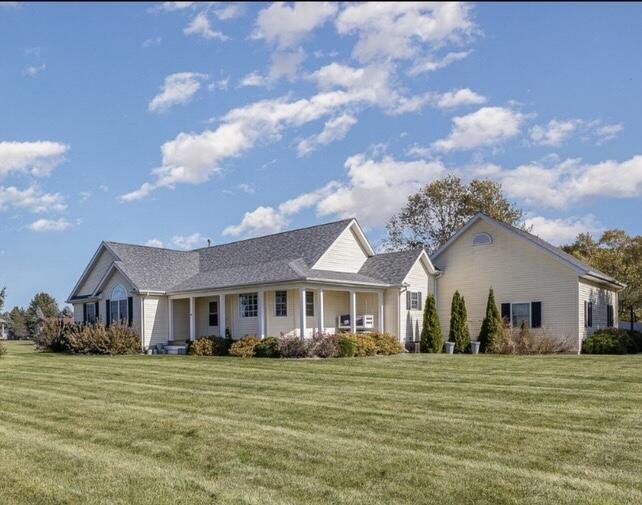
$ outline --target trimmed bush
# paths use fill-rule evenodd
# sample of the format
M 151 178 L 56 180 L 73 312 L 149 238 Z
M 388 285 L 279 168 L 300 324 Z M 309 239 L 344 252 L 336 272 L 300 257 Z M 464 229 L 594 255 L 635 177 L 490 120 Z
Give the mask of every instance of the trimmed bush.
M 404 349 L 397 338 L 387 333 L 371 333 L 370 336 L 375 344 L 377 355 L 389 355 L 398 354 L 404 352 Z
M 208 337 L 200 337 L 195 340 L 187 342 L 187 354 L 195 356 L 212 356 L 214 353 L 214 342 L 212 338 Z
M 490 288 L 488 297 L 485 317 L 483 321 L 478 339 L 480 343 L 480 352 L 495 352 L 496 349 L 502 336 L 501 334 L 504 323 L 501 318 L 495 302 L 493 289 Z
M 619 354 L 636 353 L 638 350 L 636 343 L 629 331 L 611 328 L 609 329 L 601 330 L 588 337 L 582 344 L 582 352 L 588 354 Z
M 308 356 L 308 340 L 295 336 L 286 336 L 278 339 L 278 343 L 277 347 L 279 355 L 283 358 L 304 358 Z
M 338 351 L 338 357 L 354 357 L 356 354 L 357 345 L 351 334 L 341 334 L 337 337 Z
M 420 340 L 420 349 L 422 353 L 438 353 L 442 351 L 443 345 L 443 339 L 441 331 L 439 319 L 437 311 L 435 298 L 433 294 L 429 294 L 425 303 L 423 319 L 423 325 Z
M 245 358 L 249 358 L 254 356 L 256 346 L 259 344 L 260 340 L 257 336 L 246 336 L 235 342 L 231 346 L 229 350 L 229 355 Z
M 255 357 L 271 358 L 275 358 L 279 357 L 278 344 L 277 338 L 273 337 L 268 337 L 259 341 L 255 348 Z
M 339 352 L 337 340 L 336 336 L 316 335 L 308 342 L 308 357 L 329 358 L 337 356 Z

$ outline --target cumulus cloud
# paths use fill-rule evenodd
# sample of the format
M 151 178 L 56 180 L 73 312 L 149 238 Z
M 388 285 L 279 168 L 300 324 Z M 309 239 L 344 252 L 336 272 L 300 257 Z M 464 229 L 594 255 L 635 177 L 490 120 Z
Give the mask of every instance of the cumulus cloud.
M 148 104 L 148 109 L 153 112 L 163 112 L 175 105 L 188 103 L 201 86 L 201 81 L 209 77 L 205 74 L 190 72 L 173 73 L 166 77 L 162 86 L 159 92 Z
M 337 12 L 337 5 L 331 2 L 297 2 L 290 4 L 283 2 L 276 2 L 260 11 L 257 18 L 256 25 L 252 38 L 257 39 L 264 39 L 269 43 L 274 45 L 279 49 L 286 49 L 295 46 L 310 32 L 326 23 Z
M 31 186 L 22 190 L 14 186 L 0 186 L 0 211 L 10 208 L 24 209 L 36 213 L 50 212 L 48 211 L 59 212 L 65 210 L 67 206 L 62 195 L 58 193 L 44 193 L 35 186 Z
M 572 134 L 577 129 L 580 124 L 580 120 L 560 120 L 552 119 L 546 126 L 538 125 L 533 126 L 530 131 L 530 137 L 533 142 L 539 145 L 554 146 L 558 146 Z
M 245 87 L 261 87 L 266 86 L 268 82 L 266 77 L 255 71 L 248 74 L 243 77 L 240 82 L 238 86 Z
M 219 20 L 225 21 L 238 18 L 245 14 L 245 5 L 238 3 L 230 3 L 218 8 L 213 11 L 216 16 Z
M 530 215 L 525 219 L 526 226 L 531 227 L 532 233 L 549 242 L 555 245 L 563 245 L 573 242 L 579 233 L 599 234 L 604 228 L 597 221 L 593 215 L 589 214 L 584 216 L 563 218 L 547 218 L 542 216 Z
M 473 34 L 475 26 L 470 17 L 470 8 L 468 4 L 453 2 L 437 3 L 423 2 L 366 2 L 350 4 L 336 17 L 336 29 L 341 35 L 355 34 L 358 39 L 353 51 L 353 56 L 361 62 L 384 59 L 405 59 L 414 58 L 421 54 L 424 44 L 430 43 L 436 45 L 448 42 L 461 42 Z
M 195 15 L 188 25 L 183 31 L 185 35 L 197 35 L 209 40 L 216 39 L 223 41 L 230 39 L 221 32 L 213 30 L 206 12 L 202 11 Z
M 171 242 L 177 248 L 185 250 L 189 250 L 197 248 L 206 246 L 206 238 L 199 233 L 194 233 L 189 235 L 176 235 L 172 237 Z
M 524 115 L 508 108 L 500 107 L 484 107 L 466 116 L 457 116 L 453 118 L 453 127 L 448 137 L 439 140 L 431 144 L 433 148 L 440 151 L 465 150 L 500 143 L 519 134 L 521 126 L 525 119 Z
M 300 195 L 284 202 L 276 207 L 261 206 L 250 212 L 246 212 L 240 223 L 226 228 L 223 233 L 227 235 L 257 235 L 279 231 L 289 224 L 291 217 L 305 209 L 314 208 L 317 215 L 323 216 L 330 215 L 341 217 L 357 216 L 365 226 L 377 226 L 385 223 L 389 217 L 401 207 L 409 194 L 416 192 L 419 188 L 445 174 L 445 166 L 439 161 L 400 161 L 388 156 L 376 160 L 362 153 L 348 158 L 345 163 L 348 179 L 344 181 L 332 181 L 320 188 Z
M 152 8 L 153 11 L 160 11 L 171 12 L 183 10 L 189 8 L 197 2 L 183 1 L 177 1 L 175 2 L 163 2 L 157 5 Z
M 613 139 L 623 130 L 624 126 L 621 122 L 616 124 L 596 125 L 595 134 L 597 140 L 597 144 L 600 145 L 605 142 Z
M 42 63 L 44 64 L 38 65 L 32 65 L 28 66 L 24 69 L 23 74 L 30 77 L 34 77 L 45 70 L 46 68 L 46 64 Z
M 452 90 L 438 96 L 435 102 L 436 107 L 443 109 L 449 109 L 465 105 L 478 105 L 486 102 L 486 97 L 482 96 L 467 88 Z
M 13 172 L 17 172 L 26 173 L 38 177 L 49 175 L 63 160 L 64 154 L 69 150 L 69 146 L 58 142 L 47 141 L 21 142 L 2 141 L 0 144 L 0 178 L 4 177 Z
M 320 145 L 328 144 L 344 138 L 352 127 L 357 123 L 357 118 L 347 113 L 345 113 L 329 120 L 325 123 L 323 131 L 299 142 L 297 146 L 297 150 L 299 157 L 306 155 L 313 151 Z
M 433 72 L 449 65 L 453 63 L 464 59 L 470 55 L 471 51 L 459 51 L 457 52 L 450 52 L 441 58 L 435 58 L 433 56 L 417 59 L 409 70 L 407 75 L 416 76 L 424 73 Z
M 152 239 L 147 240 L 145 244 L 146 246 L 153 247 L 162 248 L 164 245 L 162 241 L 156 238 L 152 238 Z
M 66 219 L 62 218 L 56 219 L 55 220 L 42 218 L 44 219 L 39 219 L 27 226 L 32 231 L 36 232 L 57 231 L 62 231 L 66 230 L 72 226 L 72 223 Z

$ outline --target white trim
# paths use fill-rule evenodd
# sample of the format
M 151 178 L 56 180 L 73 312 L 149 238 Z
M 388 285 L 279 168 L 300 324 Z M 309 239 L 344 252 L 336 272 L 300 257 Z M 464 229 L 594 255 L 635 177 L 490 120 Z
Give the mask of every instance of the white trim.
M 352 334 L 356 333 L 356 291 L 353 290 L 349 292 L 350 294 L 350 330 Z
M 379 331 L 383 333 L 385 332 L 384 315 L 385 308 L 384 305 L 384 295 L 383 290 L 377 294 L 378 296 L 378 321 Z
M 219 297 L 219 308 L 218 306 L 219 314 L 219 337 L 225 337 L 226 333 L 226 303 L 225 299 L 226 293 L 222 293 L 218 295 Z
M 145 320 L 144 305 L 144 299 L 145 299 L 143 295 L 141 295 L 140 298 L 140 321 L 141 343 L 141 348 L 144 352 L 145 348 L 145 328 L 144 324 Z M 133 316 L 132 319 L 133 321 Z
M 303 339 L 305 338 L 306 326 L 306 292 L 305 288 L 300 288 L 299 292 L 300 328 L 300 338 Z
M 189 312 L 189 337 L 192 342 L 196 339 L 196 310 L 195 297 L 190 297 Z
M 510 304 L 510 324 L 511 328 L 516 328 L 513 324 L 513 305 L 516 304 L 524 304 L 528 305 L 529 309 L 529 325 L 528 329 L 530 330 L 532 327 L 532 301 L 517 301 L 515 302 L 504 302 Z
M 259 300 L 258 302 L 259 290 L 255 291 L 238 293 L 238 301 L 239 315 L 239 319 L 250 319 L 257 318 L 259 313 L 259 306 L 258 308 Z M 253 294 L 257 298 L 256 302 L 257 306 L 256 311 L 258 313 L 254 316 L 245 316 L 242 311 L 241 300 L 241 296 L 248 296 Z
M 257 304 L 258 326 L 259 339 L 264 339 L 266 334 L 265 301 L 265 290 L 259 290 L 257 294 Z
M 319 323 L 318 321 L 319 332 L 324 335 L 325 329 L 325 324 L 324 320 L 325 316 L 324 307 L 324 292 L 323 288 L 319 288 L 318 293 L 318 313 Z
M 174 341 L 174 304 L 172 299 L 168 299 L 168 341 Z
M 102 241 L 82 273 L 79 279 L 72 290 L 66 301 L 66 303 L 73 299 L 76 292 L 80 286 L 84 281 L 91 270 L 93 268 L 94 264 L 98 257 L 100 252 L 104 249 L 108 250 L 113 254 L 112 248 L 107 248 L 106 242 Z M 116 259 L 119 257 L 115 255 Z

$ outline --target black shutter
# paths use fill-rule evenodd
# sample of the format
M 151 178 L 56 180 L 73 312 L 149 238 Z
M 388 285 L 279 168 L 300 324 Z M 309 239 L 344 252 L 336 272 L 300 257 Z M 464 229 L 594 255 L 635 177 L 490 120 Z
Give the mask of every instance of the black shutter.
M 406 296 L 406 310 L 410 310 L 411 308 L 411 292 L 408 290 L 407 289 Z
M 501 306 L 501 316 L 505 323 L 510 323 L 510 303 L 502 303 Z
M 86 324 L 87 322 L 87 304 L 85 303 L 83 303 L 83 324 Z
M 418 310 L 422 310 L 422 292 L 418 292 Z
M 593 324 L 593 304 L 592 302 L 588 302 L 588 319 L 587 321 L 588 327 L 592 328 Z
M 542 310 L 542 302 L 531 302 L 531 316 L 532 328 L 541 328 Z
M 99 302 L 95 302 L 95 323 L 98 324 L 99 322 L 100 317 L 99 316 Z
M 128 326 L 130 327 L 132 326 L 133 316 L 133 299 L 132 297 L 128 297 Z
M 607 327 L 611 328 L 614 324 L 614 318 L 613 305 L 608 304 L 610 305 L 607 305 Z
M 110 326 L 111 322 L 111 310 L 110 301 L 111 300 L 107 299 L 105 304 L 106 308 L 105 314 L 106 314 L 105 318 L 106 320 L 105 322 L 106 326 Z
M 588 303 L 585 299 L 584 304 L 584 326 L 587 327 L 588 327 Z

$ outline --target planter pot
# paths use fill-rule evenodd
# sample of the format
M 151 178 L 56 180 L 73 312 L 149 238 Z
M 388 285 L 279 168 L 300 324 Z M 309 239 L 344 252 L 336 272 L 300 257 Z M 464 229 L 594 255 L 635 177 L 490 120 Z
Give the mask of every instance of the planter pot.
M 455 343 L 453 342 L 445 342 L 445 352 L 448 354 L 452 354 L 454 353 Z
M 145 354 L 150 355 L 154 354 L 153 353 L 153 349 L 150 348 L 146 350 L 145 353 Z
M 471 354 L 478 354 L 479 352 L 480 346 L 480 342 L 478 341 L 472 341 L 471 344 Z

